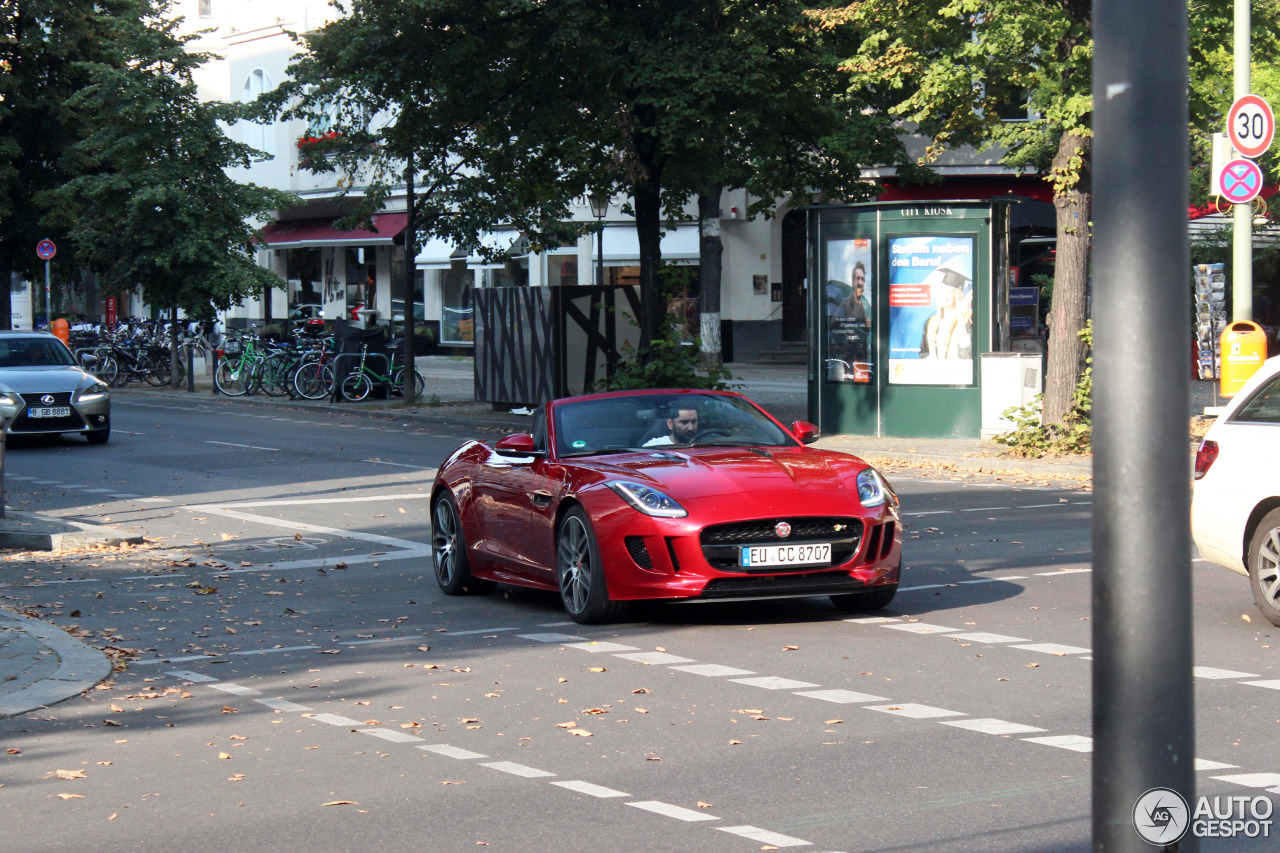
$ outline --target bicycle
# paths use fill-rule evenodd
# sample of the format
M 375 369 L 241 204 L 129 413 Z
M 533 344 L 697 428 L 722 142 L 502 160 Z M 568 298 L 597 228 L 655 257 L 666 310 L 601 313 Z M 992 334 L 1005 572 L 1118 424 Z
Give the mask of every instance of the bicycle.
M 293 392 L 300 398 L 312 400 L 324 399 L 332 394 L 335 380 L 333 366 L 335 358 L 333 338 L 324 343 L 319 343 L 308 352 L 303 354 L 300 361 L 291 378 Z
M 256 336 L 248 334 L 237 337 L 228 337 L 221 351 L 222 355 L 214 376 L 214 384 L 218 391 L 228 396 L 242 396 L 255 393 L 260 381 L 260 374 L 257 369 L 260 361 L 266 356 L 258 349 Z
M 357 367 L 341 382 L 340 391 L 343 398 L 352 402 L 363 401 L 372 391 L 374 382 L 389 384 L 390 394 L 398 397 L 404 395 L 405 367 L 397 365 L 398 351 L 393 349 L 388 370 L 390 375 L 385 376 L 379 373 L 367 364 L 369 346 L 363 345 L 361 352 L 361 357 Z M 425 381 L 416 368 L 413 372 L 416 388 L 416 398 L 422 398 L 425 388 Z

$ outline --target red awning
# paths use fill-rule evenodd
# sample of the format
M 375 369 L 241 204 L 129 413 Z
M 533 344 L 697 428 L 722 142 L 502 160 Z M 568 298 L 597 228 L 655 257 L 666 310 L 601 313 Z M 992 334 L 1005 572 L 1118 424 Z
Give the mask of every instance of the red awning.
M 386 213 L 373 216 L 374 231 L 362 229 L 340 230 L 333 226 L 334 219 L 309 219 L 287 220 L 270 223 L 262 229 L 265 242 L 273 248 L 293 248 L 356 245 L 391 245 L 407 224 L 408 213 Z

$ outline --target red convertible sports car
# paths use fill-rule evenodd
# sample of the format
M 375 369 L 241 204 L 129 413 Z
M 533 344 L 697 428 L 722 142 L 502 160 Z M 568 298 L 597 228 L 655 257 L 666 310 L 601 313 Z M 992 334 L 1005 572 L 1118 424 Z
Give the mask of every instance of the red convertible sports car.
M 454 451 L 439 469 L 431 499 L 433 555 L 438 586 L 450 595 L 489 592 L 499 582 L 559 591 L 569 615 L 582 624 L 620 619 L 629 600 L 711 601 L 828 595 L 837 608 L 850 611 L 884 608 L 893 598 L 898 585 L 902 536 L 897 496 L 879 472 L 855 456 L 805 446 L 818 438 L 817 427 L 799 420 L 789 430 L 745 397 L 731 392 L 655 390 L 606 393 L 554 400 L 534 412 L 531 434 L 510 435 L 492 444 L 471 440 Z

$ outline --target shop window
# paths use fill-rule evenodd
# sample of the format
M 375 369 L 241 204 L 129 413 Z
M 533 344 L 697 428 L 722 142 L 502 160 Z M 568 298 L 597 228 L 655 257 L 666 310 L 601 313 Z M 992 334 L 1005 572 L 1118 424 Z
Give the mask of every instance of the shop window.
M 375 249 L 371 247 L 347 247 L 345 251 L 346 273 L 346 305 L 349 319 L 356 320 L 361 319 L 356 312 L 364 308 L 372 309 L 376 307 L 376 276 Z
M 474 341 L 474 324 L 472 294 L 475 278 L 475 271 L 455 264 L 455 267 L 443 272 L 441 286 L 441 325 L 440 340 L 442 344 L 463 345 L 471 345 Z

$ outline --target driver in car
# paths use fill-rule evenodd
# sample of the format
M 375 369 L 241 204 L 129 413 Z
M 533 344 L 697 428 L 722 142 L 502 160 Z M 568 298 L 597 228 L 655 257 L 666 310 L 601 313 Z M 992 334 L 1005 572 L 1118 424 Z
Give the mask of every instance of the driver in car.
M 689 404 L 678 404 L 674 410 L 674 416 L 667 419 L 668 434 L 655 437 L 644 443 L 644 447 L 655 446 L 688 445 L 693 442 L 699 431 L 699 415 L 697 409 Z

